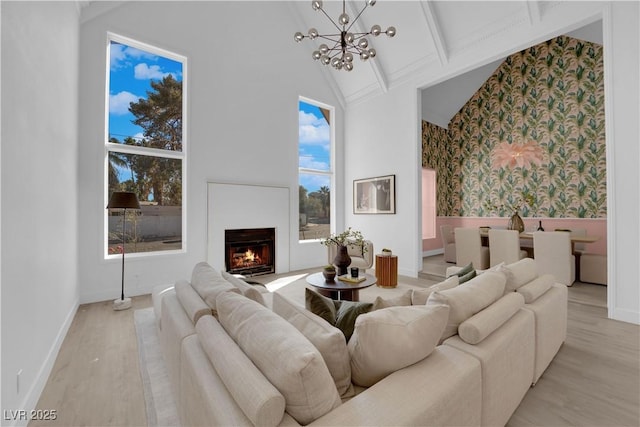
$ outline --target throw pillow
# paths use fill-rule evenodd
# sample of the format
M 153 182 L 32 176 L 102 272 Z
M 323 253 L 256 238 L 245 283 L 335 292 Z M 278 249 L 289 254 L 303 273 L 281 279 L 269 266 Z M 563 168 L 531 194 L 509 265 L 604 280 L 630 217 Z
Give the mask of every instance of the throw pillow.
M 239 289 L 244 296 L 257 302 L 264 306 L 266 306 L 264 299 L 261 292 L 254 286 L 251 285 L 244 280 L 233 275 L 227 272 L 223 271 L 221 274 L 224 279 L 226 280 L 238 289 Z
M 458 327 L 462 322 L 491 304 L 503 295 L 506 280 L 503 274 L 493 272 L 485 272 L 466 283 L 451 289 L 433 292 L 429 297 L 426 305 L 439 304 L 444 304 L 450 306 L 448 323 L 443 333 L 441 340 L 445 339 L 458 333 Z
M 443 305 L 432 305 L 430 306 L 392 307 L 364 314 L 357 319 L 353 336 L 348 345 L 351 358 L 352 379 L 355 384 L 366 387 L 371 386 L 393 372 L 418 362 L 428 356 L 435 348 L 446 324 L 450 307 Z
M 463 275 L 458 275 L 459 279 L 459 284 L 465 283 L 475 277 L 476 277 L 476 270 L 471 270 L 471 271 Z
M 341 397 L 351 397 L 354 393 L 351 378 L 350 359 L 344 335 L 341 330 L 331 325 L 326 321 L 305 308 L 294 303 L 276 291 L 273 295 L 273 311 L 282 317 L 299 330 L 321 353 Z
M 461 269 L 454 274 L 458 276 L 459 277 L 461 277 L 472 272 L 472 271 L 476 271 L 475 270 L 471 261 L 470 263 L 466 265 Z
M 311 289 L 305 288 L 305 305 L 308 310 L 324 319 L 328 322 L 342 331 L 345 336 L 347 343 L 352 335 L 356 318 L 361 314 L 371 311 L 374 304 L 370 303 L 347 301 L 336 301 L 319 294 Z
M 301 332 L 275 313 L 252 300 L 237 294 L 226 292 L 218 295 L 217 304 L 220 324 L 269 381 L 274 385 L 285 398 L 286 410 L 298 423 L 305 425 L 329 412 L 342 403 L 334 382 L 320 353 Z
M 401 295 L 397 296 L 393 298 L 385 299 L 379 296 L 377 296 L 373 303 L 372 311 L 379 310 L 377 309 L 387 308 L 395 306 L 408 306 L 413 304 L 411 299 L 412 291 L 408 290 Z
M 444 281 L 434 285 L 426 289 L 420 290 L 412 290 L 412 294 L 411 299 L 412 301 L 412 305 L 424 305 L 427 301 L 432 292 L 449 289 L 453 288 L 459 284 L 459 279 L 457 275 L 453 275 Z

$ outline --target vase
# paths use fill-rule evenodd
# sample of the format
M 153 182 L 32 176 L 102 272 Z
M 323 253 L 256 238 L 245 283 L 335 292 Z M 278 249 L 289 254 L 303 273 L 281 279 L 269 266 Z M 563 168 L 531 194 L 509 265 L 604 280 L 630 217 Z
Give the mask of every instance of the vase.
M 322 274 L 323 274 L 324 277 L 326 282 L 334 282 L 336 274 L 336 271 L 334 270 L 323 270 Z
M 519 232 L 523 232 L 524 230 L 524 223 L 522 219 L 516 211 L 511 217 L 508 222 L 507 229 L 512 230 L 516 230 Z
M 539 224 L 537 230 L 538 231 L 544 231 L 544 227 L 543 229 L 541 221 L 540 219 Z
M 338 269 L 338 274 L 341 275 L 347 274 L 347 268 L 351 263 L 351 259 L 347 251 L 347 246 L 342 245 L 338 245 L 338 251 L 333 263 Z

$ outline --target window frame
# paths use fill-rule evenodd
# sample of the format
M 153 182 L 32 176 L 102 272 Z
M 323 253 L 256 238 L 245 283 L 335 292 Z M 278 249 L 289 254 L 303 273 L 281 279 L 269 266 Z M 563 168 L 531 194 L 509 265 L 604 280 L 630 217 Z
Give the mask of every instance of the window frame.
M 103 206 L 107 206 L 109 195 L 109 180 L 108 171 L 110 153 L 120 153 L 130 155 L 138 155 L 181 160 L 182 169 L 181 174 L 182 199 L 181 210 L 181 249 L 174 249 L 162 251 L 134 252 L 127 252 L 127 257 L 136 258 L 151 257 L 186 253 L 187 249 L 187 180 L 188 118 L 187 114 L 188 96 L 188 62 L 187 57 L 143 42 L 107 31 L 106 43 L 105 84 L 105 103 L 103 178 Z M 182 132 L 181 151 L 164 150 L 155 148 L 134 146 L 109 142 L 109 103 L 111 83 L 110 78 L 110 67 L 111 45 L 112 41 L 182 63 Z M 103 237 L 102 246 L 104 260 L 120 259 L 122 254 L 109 254 L 109 211 L 104 208 L 103 219 Z
M 336 208 L 335 169 L 335 131 L 336 127 L 335 122 L 335 107 L 313 99 L 302 96 L 298 96 L 298 117 L 300 112 L 299 103 L 303 102 L 329 111 L 329 121 L 330 139 L 329 143 L 330 151 L 329 155 L 330 163 L 328 171 L 300 167 L 300 139 L 298 134 L 296 147 L 298 163 L 297 183 L 298 189 L 300 185 L 300 178 L 301 174 L 306 174 L 324 176 L 328 176 L 330 183 L 330 207 L 329 214 L 330 228 L 329 233 L 335 233 Z M 300 231 L 298 227 L 298 243 L 302 244 L 320 242 L 324 238 L 302 239 L 299 238 Z M 298 190 L 296 193 L 298 196 L 297 210 L 298 214 L 298 224 L 300 224 L 300 213 L 299 209 L 300 203 Z M 298 130 L 300 125 L 298 118 Z

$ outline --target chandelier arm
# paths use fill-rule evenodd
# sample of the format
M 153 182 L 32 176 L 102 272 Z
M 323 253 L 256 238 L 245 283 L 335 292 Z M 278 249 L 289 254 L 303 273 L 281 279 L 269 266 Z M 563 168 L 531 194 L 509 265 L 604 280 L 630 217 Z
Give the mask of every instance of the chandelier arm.
M 346 30 L 348 32 L 351 28 L 356 22 L 362 14 L 366 9 L 368 7 L 368 3 L 365 3 L 365 5 L 352 22 Z M 344 6 L 344 2 L 343 0 L 343 4 Z
M 337 24 L 336 23 L 326 12 L 323 8 L 318 9 L 322 11 L 322 12 L 329 20 L 338 30 L 338 31 L 342 31 L 342 28 Z

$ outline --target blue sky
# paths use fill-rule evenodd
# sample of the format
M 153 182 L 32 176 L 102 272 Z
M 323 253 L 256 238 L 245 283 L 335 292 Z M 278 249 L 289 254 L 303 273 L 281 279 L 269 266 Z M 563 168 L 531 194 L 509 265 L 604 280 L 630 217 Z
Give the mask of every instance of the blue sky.
M 306 102 L 299 101 L 299 163 L 300 167 L 325 171 L 330 171 L 330 151 L 331 143 L 330 126 L 324 118 L 319 108 Z M 324 176 L 312 175 L 305 174 L 300 176 L 300 184 L 304 186 L 310 193 L 317 190 L 322 186 L 330 186 L 329 178 Z
M 159 80 L 170 74 L 178 81 L 182 81 L 182 63 L 112 41 L 110 48 L 109 126 L 109 135 L 121 141 L 128 136 L 141 138 L 143 129 L 132 124 L 134 117 L 128 110 L 129 104 L 147 96 L 147 91 L 151 90 L 150 81 Z

